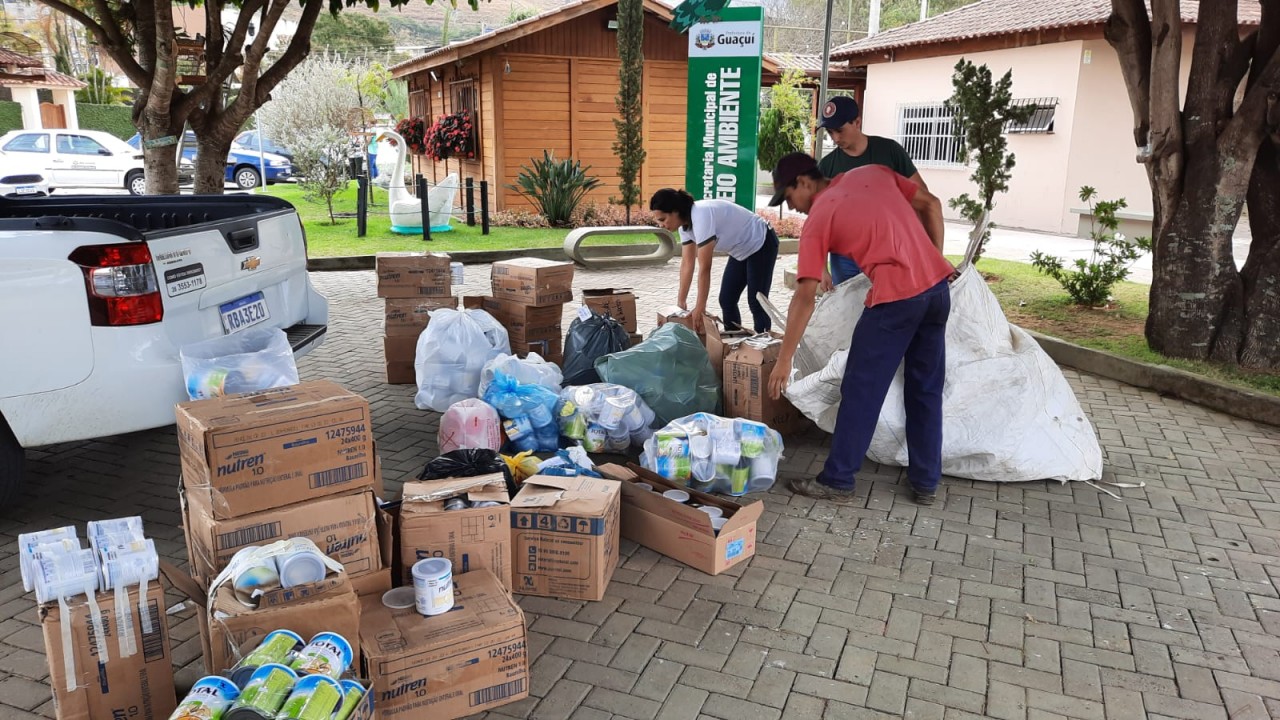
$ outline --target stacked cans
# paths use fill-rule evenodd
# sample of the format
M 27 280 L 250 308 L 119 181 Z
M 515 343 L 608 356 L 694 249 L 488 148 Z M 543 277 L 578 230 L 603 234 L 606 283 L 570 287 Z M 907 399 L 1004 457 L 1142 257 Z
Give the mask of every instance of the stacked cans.
M 234 555 L 228 566 L 236 568 L 233 581 L 233 586 L 237 599 L 248 607 L 257 607 L 260 595 L 276 588 L 290 588 L 323 580 L 327 573 L 325 558 L 314 544 L 304 538 L 293 538 L 279 553 L 269 553 L 259 546 L 250 546 L 243 548 Z
M 305 643 L 299 635 L 287 630 L 277 630 L 270 633 L 230 671 L 229 677 L 209 676 L 197 681 L 170 720 L 198 717 L 204 720 L 347 720 L 366 696 L 366 688 L 357 681 L 346 677 L 354 659 L 354 650 L 345 638 L 335 633 L 321 632 Z
M 24 590 L 35 590 L 38 602 L 43 603 L 85 594 L 144 584 L 159 577 L 159 559 L 153 541 L 144 537 L 141 517 L 134 517 L 89 522 L 87 530 L 90 547 L 85 549 L 73 526 L 19 535 L 20 569 Z

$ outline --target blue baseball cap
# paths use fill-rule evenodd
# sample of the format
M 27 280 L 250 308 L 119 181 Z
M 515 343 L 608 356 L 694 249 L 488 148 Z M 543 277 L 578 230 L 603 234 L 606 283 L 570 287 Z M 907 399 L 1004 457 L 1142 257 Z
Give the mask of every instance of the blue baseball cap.
M 818 124 L 820 128 L 831 130 L 840 128 L 849 123 L 854 121 L 859 117 L 860 109 L 857 101 L 850 97 L 844 96 L 837 96 L 829 99 L 827 103 L 822 108 Z

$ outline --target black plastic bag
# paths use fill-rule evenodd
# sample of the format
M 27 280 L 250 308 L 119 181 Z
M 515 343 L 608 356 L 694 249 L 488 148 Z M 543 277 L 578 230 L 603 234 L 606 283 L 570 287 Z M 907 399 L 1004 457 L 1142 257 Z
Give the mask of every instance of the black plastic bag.
M 506 463 L 495 450 L 484 449 L 459 449 L 443 454 L 428 462 L 417 478 L 424 481 L 440 479 L 470 477 L 499 472 L 503 474 L 509 495 L 513 497 L 518 490 Z
M 573 320 L 566 338 L 564 348 L 563 386 L 585 385 L 602 381 L 595 369 L 595 360 L 606 355 L 624 350 L 629 346 L 630 338 L 623 325 L 611 317 L 593 312 L 585 321 L 581 316 Z

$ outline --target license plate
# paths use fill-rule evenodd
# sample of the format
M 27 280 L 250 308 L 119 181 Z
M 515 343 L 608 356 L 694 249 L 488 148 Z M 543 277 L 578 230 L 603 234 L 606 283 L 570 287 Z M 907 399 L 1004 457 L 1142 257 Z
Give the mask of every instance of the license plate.
M 15 193 L 19 195 L 30 194 L 34 194 L 38 192 L 37 186 L 32 185 L 25 185 L 23 186 L 17 186 Z
M 231 334 L 264 322 L 270 319 L 263 293 L 259 292 L 220 306 L 221 318 L 224 334 Z

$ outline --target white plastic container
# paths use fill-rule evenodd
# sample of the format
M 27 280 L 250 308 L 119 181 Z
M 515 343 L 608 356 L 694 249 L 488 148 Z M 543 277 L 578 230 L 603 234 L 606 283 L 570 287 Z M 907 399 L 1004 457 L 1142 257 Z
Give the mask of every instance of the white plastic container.
M 662 493 L 664 497 L 679 503 L 686 503 L 689 501 L 690 497 L 689 493 L 685 491 L 676 489 L 672 489 Z
M 317 550 L 305 549 L 276 556 L 275 560 L 280 580 L 281 587 L 286 589 L 296 586 L 323 581 L 327 573 L 322 555 Z
M 412 568 L 417 611 L 424 616 L 441 615 L 454 607 L 454 593 L 452 577 L 452 562 L 444 558 L 429 558 L 416 562 Z

